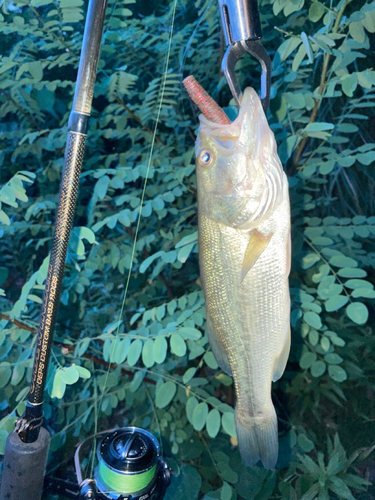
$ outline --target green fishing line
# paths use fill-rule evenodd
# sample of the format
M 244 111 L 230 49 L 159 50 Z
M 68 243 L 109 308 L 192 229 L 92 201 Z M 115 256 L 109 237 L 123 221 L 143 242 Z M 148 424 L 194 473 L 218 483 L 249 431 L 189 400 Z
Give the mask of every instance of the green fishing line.
M 156 463 L 151 469 L 139 474 L 124 474 L 114 471 L 108 467 L 100 460 L 99 467 L 99 476 L 111 492 L 114 491 L 122 493 L 135 493 L 147 487 L 154 478 L 156 470 Z

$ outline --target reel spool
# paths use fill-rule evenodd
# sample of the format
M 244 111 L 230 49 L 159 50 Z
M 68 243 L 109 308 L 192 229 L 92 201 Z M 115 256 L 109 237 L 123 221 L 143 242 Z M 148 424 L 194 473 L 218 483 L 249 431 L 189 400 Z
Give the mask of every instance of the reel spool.
M 113 431 L 105 436 L 101 441 L 97 450 L 98 464 L 94 476 L 98 492 L 106 498 L 120 500 L 160 500 L 164 497 L 165 491 L 170 483 L 170 470 L 160 455 L 159 443 L 151 433 L 142 429 L 134 427 L 128 427 Z

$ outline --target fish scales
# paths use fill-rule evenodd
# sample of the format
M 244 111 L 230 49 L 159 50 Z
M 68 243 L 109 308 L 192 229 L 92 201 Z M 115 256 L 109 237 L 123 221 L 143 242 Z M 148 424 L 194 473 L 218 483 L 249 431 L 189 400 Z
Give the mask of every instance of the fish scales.
M 278 455 L 277 420 L 271 397 L 271 383 L 281 377 L 286 364 L 290 343 L 288 274 L 290 270 L 290 212 L 287 180 L 277 156 L 273 134 L 269 129 L 258 97 L 252 89 L 246 89 L 238 119 L 226 128 L 212 124 L 201 118 L 201 130 L 197 142 L 197 163 L 199 250 L 201 274 L 206 303 L 208 336 L 214 355 L 222 369 L 234 378 L 236 397 L 235 419 L 241 456 L 247 465 L 253 465 L 260 459 L 266 468 L 274 469 Z M 208 152 L 215 160 L 208 165 L 202 164 L 202 153 Z M 262 148 L 256 147 L 255 141 L 266 141 Z M 245 145 L 247 134 L 251 134 L 250 144 Z M 245 261 L 250 261 L 250 265 L 243 270 Z M 263 158 L 259 163 L 256 154 Z

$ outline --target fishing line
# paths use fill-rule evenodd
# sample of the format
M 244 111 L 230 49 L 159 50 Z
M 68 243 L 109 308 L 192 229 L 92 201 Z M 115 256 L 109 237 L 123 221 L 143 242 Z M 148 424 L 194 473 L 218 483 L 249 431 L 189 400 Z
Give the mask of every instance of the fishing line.
M 196 26 L 190 37 L 183 54 L 182 59 L 179 70 L 182 79 L 182 74 L 184 66 L 185 61 L 187 57 L 187 55 L 191 47 L 192 42 L 195 36 L 198 29 L 205 18 L 206 15 L 211 5 L 213 0 L 210 0 L 210 1 L 202 14 L 199 18 L 197 22 Z
M 101 410 L 103 400 L 112 362 L 111 361 L 117 342 L 119 336 L 120 322 L 121 318 L 122 318 L 128 291 L 131 276 L 139 230 L 142 213 L 142 209 L 144 201 L 147 184 L 155 143 L 156 134 L 159 123 L 163 100 L 166 84 L 173 34 L 176 12 L 177 0 L 174 0 L 172 11 L 172 18 L 170 26 L 170 34 L 165 62 L 165 69 L 162 82 L 160 98 L 153 133 L 144 183 L 140 202 L 136 228 L 129 267 L 124 294 L 120 311 L 118 318 L 118 323 L 115 337 L 112 343 L 109 359 L 109 364 L 106 372 L 106 376 L 98 406 L 98 414 Z M 93 470 L 93 465 L 92 463 L 90 477 L 92 476 Z

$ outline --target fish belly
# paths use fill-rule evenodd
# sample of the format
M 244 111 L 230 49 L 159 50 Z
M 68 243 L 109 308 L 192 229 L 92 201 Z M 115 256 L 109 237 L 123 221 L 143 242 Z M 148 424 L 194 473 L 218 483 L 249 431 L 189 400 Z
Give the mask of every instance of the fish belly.
M 272 239 L 241 283 L 241 271 L 245 253 L 249 240 L 249 233 L 232 228 L 203 216 L 199 215 L 199 249 L 201 276 L 205 294 L 209 340 L 218 364 L 228 373 L 233 374 L 236 393 L 235 419 L 241 456 L 246 465 L 254 465 L 260 458 L 266 468 L 274 469 L 278 454 L 277 419 L 271 396 L 271 383 L 281 377 L 288 357 L 290 344 L 290 302 L 288 282 L 290 267 L 290 219 L 288 186 L 285 178 L 283 201 L 271 216 L 256 229 L 264 234 L 272 233 Z

